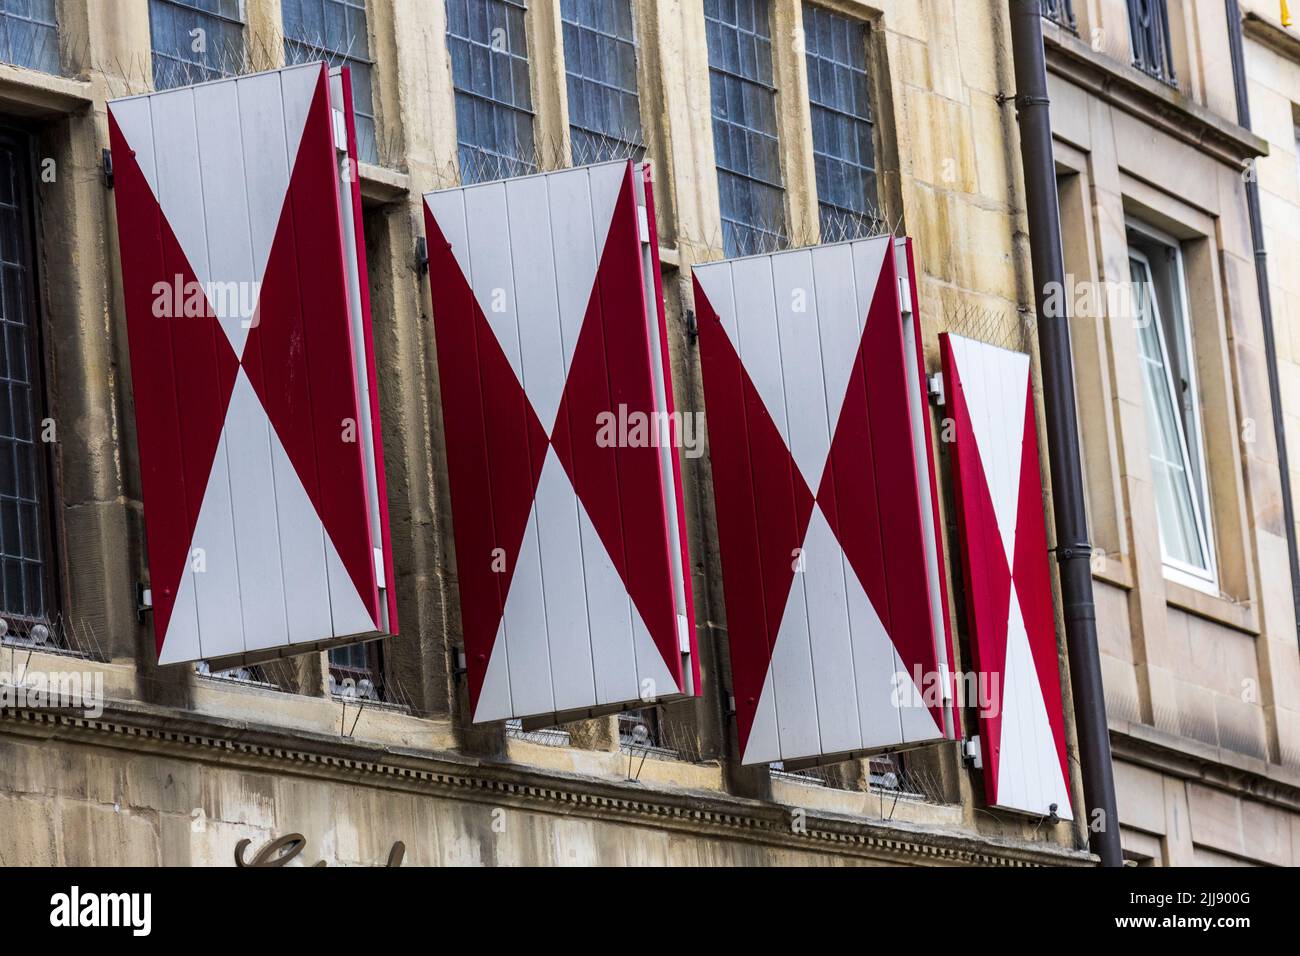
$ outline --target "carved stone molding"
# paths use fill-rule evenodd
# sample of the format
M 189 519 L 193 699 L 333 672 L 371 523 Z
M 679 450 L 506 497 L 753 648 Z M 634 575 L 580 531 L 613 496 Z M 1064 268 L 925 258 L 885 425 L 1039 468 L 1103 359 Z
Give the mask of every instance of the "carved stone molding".
M 0 734 L 165 755 L 269 773 L 288 774 L 550 814 L 579 816 L 595 821 L 672 830 L 700 836 L 885 863 L 924 865 L 1020 866 L 1058 865 L 1087 866 L 1096 862 L 1087 852 L 1070 850 L 1049 842 L 1029 843 L 898 822 L 873 821 L 813 810 L 804 811 L 800 829 L 794 826 L 794 808 L 717 793 L 664 788 L 648 789 L 644 784 L 599 779 L 441 751 L 423 751 L 193 715 L 144 705 L 113 703 L 98 720 L 67 712 L 16 708 L 0 711 Z
M 1137 117 L 1152 127 L 1233 167 L 1268 153 L 1267 142 L 1250 131 L 1191 100 L 1183 93 L 1106 54 L 1094 51 L 1088 44 L 1072 34 L 1044 23 L 1044 40 L 1048 71 L 1069 81 L 1111 105 Z
M 1300 813 L 1300 770 L 1292 766 L 1281 766 L 1221 748 L 1204 744 L 1182 737 L 1176 737 L 1146 725 L 1111 719 L 1110 723 L 1113 757 L 1173 776 L 1211 786 L 1238 796 L 1270 804 L 1294 813 Z

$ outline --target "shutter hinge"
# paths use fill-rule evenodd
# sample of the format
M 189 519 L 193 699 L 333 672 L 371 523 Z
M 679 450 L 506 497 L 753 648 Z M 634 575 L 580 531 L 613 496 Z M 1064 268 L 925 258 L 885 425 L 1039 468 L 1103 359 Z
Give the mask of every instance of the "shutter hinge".
M 962 741 L 962 756 L 967 765 L 979 769 L 983 769 L 982 750 L 981 740 L 978 734 Z
M 951 674 L 946 663 L 940 661 L 939 666 L 939 677 L 941 684 L 941 695 L 942 701 L 946 704 L 951 704 L 953 701 L 953 683 L 951 678 Z
M 348 149 L 348 141 L 346 117 L 342 111 L 336 108 L 331 109 L 334 143 L 337 151 L 346 153 Z
M 647 210 L 645 206 L 637 206 L 637 213 L 638 227 L 640 240 L 642 244 L 649 244 L 651 240 Z
M 900 312 L 911 314 L 913 309 L 910 286 L 910 282 L 906 276 L 898 276 Z
M 110 149 L 104 148 L 102 151 L 103 180 L 105 188 L 113 189 L 115 185 L 115 180 L 112 153 Z
M 144 624 L 148 613 L 152 610 L 152 594 L 151 587 L 142 582 L 137 582 L 136 587 L 136 597 L 137 605 L 136 609 L 137 619 L 140 624 Z
M 927 377 L 927 391 L 932 403 L 936 406 L 941 407 L 946 403 L 946 395 L 942 372 L 936 372 Z
M 373 551 L 376 581 L 376 587 L 381 590 L 386 588 L 384 552 L 381 548 L 374 548 Z

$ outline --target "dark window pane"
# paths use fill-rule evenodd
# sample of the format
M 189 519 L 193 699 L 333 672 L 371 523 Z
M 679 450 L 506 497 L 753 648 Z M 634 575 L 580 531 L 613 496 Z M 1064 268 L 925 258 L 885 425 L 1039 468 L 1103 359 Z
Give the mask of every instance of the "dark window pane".
M 331 693 L 337 696 L 356 697 L 365 700 L 392 700 L 393 696 L 385 685 L 382 646 L 382 642 L 376 641 L 371 643 L 350 645 L 332 649 L 328 652 L 329 666 L 328 682 Z
M 566 70 L 568 79 L 572 162 L 576 165 L 624 158 L 641 159 L 645 153 L 638 96 L 636 44 L 630 0 L 562 0 L 561 7 Z
M 880 226 L 879 205 L 875 190 L 874 150 L 872 132 L 873 118 L 868 95 L 866 25 L 812 4 L 804 4 L 804 28 L 821 237 L 823 241 L 838 241 L 876 232 Z
M 333 67 L 348 67 L 351 73 L 353 102 L 357 131 L 359 159 L 364 162 L 378 163 L 378 155 L 372 86 L 372 63 L 370 59 L 365 0 L 281 0 L 282 20 L 285 36 L 286 62 L 294 64 L 325 60 Z
M 0 441 L 0 497 L 16 497 L 18 493 L 18 483 L 16 475 L 16 461 L 17 453 L 15 443 Z
M 4 569 L 4 595 L 5 607 L 12 613 L 27 616 L 27 605 L 25 597 L 25 585 L 22 561 L 5 559 L 3 563 Z M 6 553 L 9 549 L 7 541 L 5 545 Z
M 725 254 L 735 256 L 771 251 L 787 244 L 783 188 L 776 126 L 775 93 L 771 77 L 771 40 L 769 0 L 714 0 L 705 4 L 706 38 L 709 55 L 713 124 Z
M 242 72 L 245 66 L 245 49 L 243 25 L 238 2 L 227 0 L 149 0 L 154 87 L 160 90 L 210 81 Z
M 1072 0 L 1040 0 L 1042 16 L 1055 22 L 1071 30 L 1076 30 L 1077 25 L 1072 6 Z
M 26 150 L 8 139 L 0 139 L 0 244 L 6 263 L 0 270 L 3 287 L 3 313 L 0 317 L 0 563 L 3 567 L 3 598 L 0 614 L 32 618 L 45 614 L 45 576 L 44 492 L 37 480 L 41 454 L 38 392 L 37 328 L 33 312 L 32 278 L 29 249 L 30 210 L 21 171 L 29 160 Z
M 31 562 L 26 562 L 24 566 L 26 582 L 25 593 L 27 616 L 34 618 L 44 618 L 46 613 L 43 588 L 42 575 L 43 569 L 39 563 Z
M 0 0 L 0 60 L 16 65 L 55 74 L 60 73 L 60 56 L 56 14 L 54 0 Z
M 1134 65 L 1148 74 L 1170 83 L 1175 81 L 1172 61 L 1168 14 L 1166 0 L 1128 0 L 1130 34 L 1132 44 Z
M 452 50 L 452 76 L 456 102 L 458 150 L 461 178 L 464 183 L 483 182 L 531 173 L 537 170 L 527 46 L 524 23 L 525 4 L 520 0 L 446 0 L 448 13 L 448 43 Z

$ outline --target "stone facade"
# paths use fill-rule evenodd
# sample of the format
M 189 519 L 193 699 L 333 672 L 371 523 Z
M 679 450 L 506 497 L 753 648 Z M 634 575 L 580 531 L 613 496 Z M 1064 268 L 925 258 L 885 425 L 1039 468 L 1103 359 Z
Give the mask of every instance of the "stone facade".
M 1190 587 L 1167 572 L 1161 551 L 1136 336 L 1131 321 L 1111 313 L 1075 315 L 1073 330 L 1104 676 L 1116 763 L 1117 793 L 1125 850 L 1135 858 L 1168 864 L 1243 861 L 1291 864 L 1300 848 L 1296 796 L 1300 733 L 1300 677 L 1276 452 L 1244 184 L 1249 162 L 1269 149 L 1263 139 L 1237 125 L 1225 12 L 1222 3 L 1168 2 L 1173 81 L 1158 79 L 1133 66 L 1124 0 L 1075 2 L 1076 30 L 1049 28 L 1047 48 L 1067 272 L 1090 282 L 1124 282 L 1129 278 L 1127 226 L 1137 221 L 1160 230 L 1181 247 L 1186 273 L 1186 300 L 1199 392 L 1218 580 L 1211 588 Z
M 52 454 L 63 626 L 89 654 L 80 659 L 3 646 L 0 670 L 13 674 L 84 672 L 103 683 L 101 716 L 22 706 L 0 710 L 0 864 L 232 863 L 239 839 L 260 846 L 290 831 L 306 835 L 305 861 L 377 864 L 400 839 L 411 863 L 773 863 L 1090 864 L 1082 825 L 1024 819 L 983 806 L 981 775 L 964 767 L 956 743 L 912 753 L 906 765 L 921 795 L 880 792 L 862 761 L 812 779 L 739 767 L 726 702 L 725 627 L 708 456 L 683 461 L 704 696 L 660 709 L 664 748 L 648 757 L 621 749 L 615 718 L 587 721 L 550 736 L 470 726 L 455 654 L 460 619 L 428 286 L 415 261 L 423 191 L 456 183 L 456 134 L 443 2 L 368 0 L 379 164 L 361 168 L 401 634 L 384 647 L 390 702 L 360 706 L 328 694 L 324 654 L 287 660 L 267 687 L 155 666 L 152 631 L 137 615 L 137 583 L 148 579 L 112 198 L 102 179 L 107 99 L 151 89 L 149 7 L 145 0 L 59 0 L 63 77 L 0 64 L 0 117 L 31 132 L 37 163 L 52 159 L 55 178 L 37 183 L 39 265 L 49 414 L 58 427 Z M 1222 593 L 1193 590 L 1163 577 L 1131 328 L 1102 317 L 1075 319 L 1075 350 L 1094 542 L 1098 610 L 1125 847 L 1136 860 L 1300 863 L 1300 674 L 1240 162 L 1267 151 L 1264 140 L 1234 124 L 1223 12 L 1218 4 L 1171 0 L 1177 89 L 1129 67 L 1124 0 L 1075 0 L 1077 32 L 1046 25 L 1068 270 L 1096 282 L 1124 269 L 1124 215 L 1148 214 L 1185 244 L 1208 446 Z M 1034 351 L 1031 281 L 1006 11 L 995 0 L 817 0 L 868 23 L 882 216 L 915 239 L 927 366 L 938 368 L 937 333 L 949 329 Z M 677 408 L 703 410 L 698 354 L 689 334 L 690 264 L 722 255 L 702 0 L 636 0 L 641 108 L 656 189 Z M 772 0 L 775 69 L 787 218 L 795 241 L 817 240 L 817 208 L 800 2 Z M 530 0 L 527 15 L 537 142 L 553 164 L 569 152 L 559 0 Z M 249 69 L 283 63 L 280 0 L 244 0 Z M 947 564 L 957 667 L 970 667 L 956 564 Z M 956 553 L 946 456 L 938 455 L 946 549 Z M 1076 820 L 1085 821 L 1068 693 L 1066 709 Z

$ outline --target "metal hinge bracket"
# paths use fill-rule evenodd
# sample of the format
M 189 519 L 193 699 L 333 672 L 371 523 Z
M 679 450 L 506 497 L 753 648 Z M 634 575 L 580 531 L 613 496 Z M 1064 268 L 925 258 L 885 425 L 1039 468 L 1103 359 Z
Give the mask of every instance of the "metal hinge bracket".
M 937 372 L 927 376 L 927 391 L 932 403 L 936 406 L 942 407 L 946 402 L 946 396 L 943 376 L 941 372 Z

